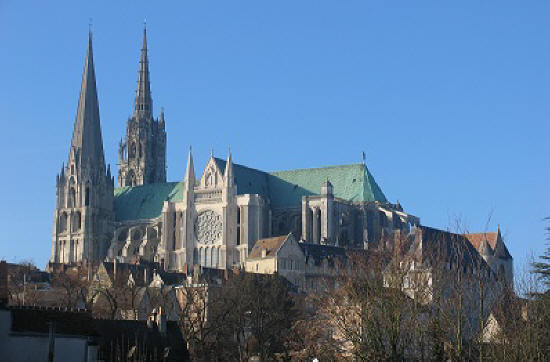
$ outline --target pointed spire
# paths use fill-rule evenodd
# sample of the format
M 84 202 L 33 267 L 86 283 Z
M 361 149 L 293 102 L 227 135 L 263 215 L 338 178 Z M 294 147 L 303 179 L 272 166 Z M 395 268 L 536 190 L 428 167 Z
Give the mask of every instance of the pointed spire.
M 233 186 L 234 181 L 233 174 L 233 166 L 231 150 L 230 148 L 227 160 L 224 174 L 225 182 L 226 186 Z
M 195 177 L 193 159 L 192 152 L 192 148 L 190 145 L 187 163 L 187 167 L 185 175 L 185 187 L 190 188 L 194 187 L 195 181 Z
M 105 169 L 105 165 L 100 122 L 98 101 L 94 66 L 93 59 L 92 36 L 91 32 L 89 32 L 88 50 L 86 55 L 81 88 L 76 119 L 71 144 L 71 150 L 68 156 L 79 154 L 81 158 L 81 165 L 90 165 L 95 169 L 102 167 L 103 172 Z
M 164 124 L 165 120 L 164 119 L 164 107 L 161 107 L 161 111 L 159 117 L 159 122 L 160 124 Z
M 494 255 L 499 258 L 506 259 L 510 259 L 512 258 L 505 244 L 504 243 L 500 234 L 500 229 L 497 229 L 497 236 L 495 245 L 494 250 Z
M 147 115 L 152 115 L 152 101 L 150 89 L 150 82 L 149 73 L 147 48 L 146 31 L 146 27 L 144 24 L 143 37 L 143 41 L 140 58 L 138 75 L 137 88 L 135 99 L 135 113 L 141 113 Z

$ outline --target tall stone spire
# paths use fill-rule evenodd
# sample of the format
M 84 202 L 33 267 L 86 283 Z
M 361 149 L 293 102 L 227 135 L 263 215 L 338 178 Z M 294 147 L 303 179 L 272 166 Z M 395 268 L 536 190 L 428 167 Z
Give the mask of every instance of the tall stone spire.
M 69 152 L 67 165 L 56 179 L 56 208 L 54 212 L 54 221 L 52 237 L 52 247 L 51 262 L 69 264 L 86 261 L 100 261 L 105 258 L 112 231 L 111 227 L 114 221 L 113 199 L 114 191 L 114 186 L 109 167 L 106 168 L 103 149 L 92 47 L 92 36 L 90 31 L 88 42 L 88 50 L 86 55 L 77 113 Z
M 184 178 L 185 183 L 185 187 L 191 189 L 194 187 L 195 183 L 195 177 L 193 160 L 192 151 L 191 147 L 190 147 L 188 156 L 186 172 L 185 173 L 185 180 Z
M 234 184 L 233 166 L 231 150 L 229 148 L 229 152 L 228 157 L 226 163 L 224 179 L 225 179 L 225 185 L 228 187 L 233 186 Z
M 80 157 L 80 164 L 83 166 L 91 166 L 104 172 L 105 168 L 105 164 L 100 122 L 98 101 L 94 65 L 93 60 L 92 35 L 90 31 L 89 36 L 88 47 L 83 74 L 77 113 L 71 144 L 70 158 L 76 152 Z
M 135 114 L 141 113 L 147 116 L 152 115 L 152 100 L 150 88 L 149 67 L 147 50 L 146 29 L 144 25 L 143 36 L 143 43 L 141 51 L 139 66 L 137 86 L 135 101 Z
M 158 119 L 154 120 L 150 83 L 146 28 L 143 28 L 143 41 L 140 56 L 137 86 L 135 98 L 134 112 L 127 122 L 125 142 L 119 147 L 121 156 L 119 162 L 118 183 L 119 187 L 132 186 L 137 186 L 146 184 L 166 182 L 166 135 L 164 110 Z

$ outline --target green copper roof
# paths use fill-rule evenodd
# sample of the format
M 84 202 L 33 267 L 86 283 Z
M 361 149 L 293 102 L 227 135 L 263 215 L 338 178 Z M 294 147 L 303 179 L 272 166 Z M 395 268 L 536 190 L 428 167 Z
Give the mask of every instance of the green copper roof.
M 164 200 L 175 201 L 183 201 L 183 192 L 184 182 L 170 182 L 168 183 L 161 183 L 130 187 L 124 187 L 115 189 L 114 194 L 114 203 L 115 217 L 116 221 L 136 220 L 145 219 L 150 219 L 155 218 L 161 215 Z
M 238 194 L 258 194 L 270 200 L 273 208 L 295 207 L 300 205 L 303 196 L 320 194 L 321 184 L 328 179 L 332 184 L 335 197 L 351 201 L 374 201 L 387 202 L 386 198 L 365 165 L 361 163 L 357 164 L 272 172 L 268 173 L 237 164 L 233 164 L 235 181 Z M 115 212 L 117 221 L 155 218 L 161 215 L 163 202 L 168 199 L 170 201 L 183 201 L 183 182 L 173 182 L 121 188 L 115 189 Z M 226 160 L 215 158 L 216 165 L 223 174 L 225 170 Z
M 233 164 L 233 170 L 235 182 L 237 186 L 237 194 L 257 194 L 265 197 L 269 197 L 268 174 L 262 171 L 237 164 Z M 226 161 L 218 158 L 213 158 L 222 175 L 225 171 Z
M 302 197 L 308 195 L 319 195 L 322 183 L 328 180 L 332 183 L 333 187 L 334 196 L 343 199 L 350 201 L 374 201 L 387 202 L 386 198 L 365 165 L 361 164 L 353 164 L 349 165 L 333 166 L 318 168 L 271 172 L 270 179 L 271 202 L 274 208 L 286 207 L 301 204 Z

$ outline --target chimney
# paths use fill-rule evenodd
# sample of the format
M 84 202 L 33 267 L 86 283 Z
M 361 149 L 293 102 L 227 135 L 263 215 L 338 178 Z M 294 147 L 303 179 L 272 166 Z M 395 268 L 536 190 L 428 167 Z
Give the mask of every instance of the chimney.
M 262 248 L 261 253 L 261 257 L 264 258 L 267 256 L 267 250 L 266 248 Z
M 0 307 L 5 306 L 8 304 L 9 299 L 8 294 L 9 296 L 8 289 L 8 269 L 6 261 L 0 261 Z

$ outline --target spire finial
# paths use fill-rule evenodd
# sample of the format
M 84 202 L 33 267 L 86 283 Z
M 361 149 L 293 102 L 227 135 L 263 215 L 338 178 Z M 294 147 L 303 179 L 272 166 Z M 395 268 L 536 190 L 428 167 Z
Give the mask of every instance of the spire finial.
M 362 162 L 365 166 L 366 162 L 366 155 L 364 151 L 362 153 Z
M 89 33 L 91 37 L 92 30 L 92 26 L 93 24 L 91 16 L 89 19 L 89 25 L 88 23 L 89 27 Z
M 149 70 L 148 63 L 147 45 L 146 28 L 144 23 L 143 35 L 143 39 L 140 57 L 139 65 L 137 90 L 135 100 L 135 108 L 134 113 L 143 112 L 148 117 L 152 115 L 153 111 L 153 106 L 150 88 Z
M 212 159 L 214 156 L 214 149 L 215 148 L 211 147 L 211 154 L 210 155 Z

